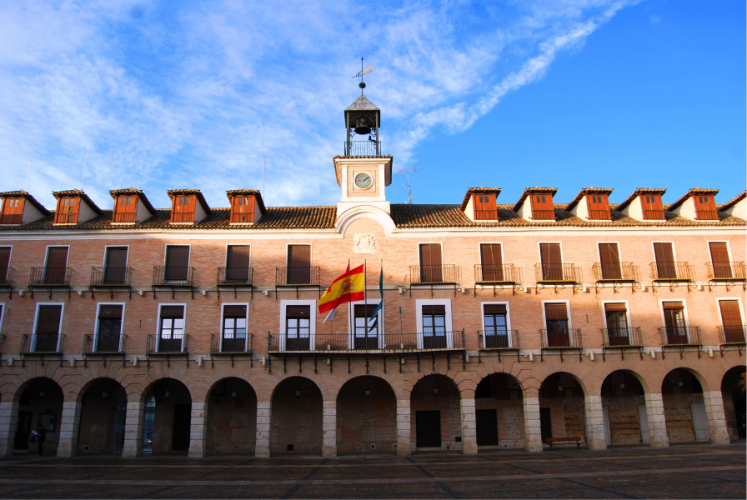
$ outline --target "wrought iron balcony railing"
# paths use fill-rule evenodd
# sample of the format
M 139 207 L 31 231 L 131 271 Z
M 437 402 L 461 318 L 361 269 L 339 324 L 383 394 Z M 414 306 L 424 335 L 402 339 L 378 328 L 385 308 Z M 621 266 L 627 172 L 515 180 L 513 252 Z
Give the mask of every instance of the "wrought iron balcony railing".
M 578 349 L 582 348 L 582 335 L 580 329 L 570 330 L 558 330 L 540 329 L 542 346 L 543 349 L 548 349 L 569 348 Z
M 497 328 L 496 329 L 482 330 L 478 331 L 479 345 L 480 349 L 519 349 L 519 334 L 518 330 L 512 330 Z
M 51 334 L 24 334 L 22 340 L 21 350 L 20 354 L 57 354 L 62 353 L 63 343 L 65 335 Z
M 601 329 L 602 333 L 604 347 L 642 346 L 642 339 L 641 332 L 639 327 L 629 327 L 627 328 L 607 328 Z
M 133 269 L 129 267 L 93 267 L 90 280 L 90 286 L 130 286 L 132 277 Z
M 437 284 L 446 283 L 451 284 L 459 282 L 460 270 L 458 266 L 451 264 L 446 264 L 442 265 L 435 265 L 422 266 L 418 265 L 410 266 L 410 284 Z
M 328 353 L 353 352 L 393 352 L 391 353 L 448 350 L 463 350 L 465 345 L 464 330 L 461 331 L 448 331 L 405 333 L 391 333 L 361 335 L 341 333 L 318 333 L 301 336 L 293 336 L 286 333 L 268 334 L 268 352 L 305 352 Z
M 355 141 L 347 142 L 344 142 L 344 156 L 381 156 L 382 146 L 380 141 Z
M 3 214 L 0 218 L 0 224 L 7 225 L 13 225 L 22 223 L 22 214 Z
M 0 286 L 11 286 L 13 282 L 13 276 L 15 272 L 15 269 L 9 267 L 5 268 L 0 268 Z
M 520 278 L 521 268 L 516 268 L 513 264 L 491 265 L 475 264 L 475 281 L 479 283 L 517 283 L 521 282 L 521 276 Z
M 229 354 L 234 354 L 253 353 L 253 339 L 254 335 L 249 333 L 229 334 L 223 333 L 225 334 L 211 334 L 211 354 L 218 354 L 222 353 Z
M 639 281 L 639 272 L 638 267 L 629 262 L 616 264 L 609 264 L 598 262 L 593 265 L 592 269 L 595 281 L 602 281 L 606 280 L 617 281 Z
M 192 286 L 193 282 L 194 268 L 190 267 L 174 266 L 154 266 L 152 286 Z
M 694 279 L 693 267 L 686 262 L 678 262 L 662 264 L 658 264 L 655 262 L 650 263 L 651 277 L 654 280 L 675 280 L 690 281 Z
M 747 326 L 743 325 L 735 325 L 726 327 L 722 326 L 718 328 L 722 344 L 745 344 Z
M 712 280 L 744 280 L 746 277 L 746 271 L 745 262 L 741 261 L 736 262 L 715 264 L 711 262 L 706 263 L 707 271 L 707 279 Z
M 276 286 L 305 285 L 314 286 L 318 286 L 320 283 L 321 268 L 318 266 L 306 266 L 302 267 L 276 267 Z
M 698 327 L 684 327 L 678 326 L 673 328 L 663 327 L 659 328 L 663 346 L 701 345 L 700 335 Z
M 582 270 L 571 263 L 557 264 L 545 264 L 539 263 L 535 265 L 536 282 L 582 282 Z
M 119 334 L 99 334 L 97 335 L 90 334 L 85 335 L 84 350 L 84 354 L 94 354 L 99 353 L 103 354 L 122 353 L 126 353 L 126 347 L 127 335 Z
M 32 267 L 30 277 L 29 286 L 70 286 L 71 279 L 74 272 L 72 268 L 66 267 Z
M 218 268 L 217 281 L 218 285 L 237 285 L 251 286 L 253 283 L 253 277 L 254 269 L 246 267 L 223 267 Z
M 188 349 L 189 335 L 183 334 L 176 334 L 170 337 L 163 337 L 158 334 L 151 334 L 147 336 L 146 354 L 150 355 L 157 354 L 188 354 Z
M 665 220 L 665 213 L 663 209 L 659 210 L 643 209 L 643 216 L 644 220 Z

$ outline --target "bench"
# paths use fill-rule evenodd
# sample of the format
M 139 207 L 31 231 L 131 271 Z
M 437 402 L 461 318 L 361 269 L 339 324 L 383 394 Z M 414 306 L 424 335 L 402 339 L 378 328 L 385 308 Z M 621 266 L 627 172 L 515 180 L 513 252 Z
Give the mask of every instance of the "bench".
M 569 436 L 571 437 L 548 438 L 546 439 L 546 443 L 549 444 L 551 451 L 553 446 L 557 444 L 565 444 L 567 443 L 572 444 L 576 444 L 578 450 L 583 442 L 581 437 L 577 436 Z

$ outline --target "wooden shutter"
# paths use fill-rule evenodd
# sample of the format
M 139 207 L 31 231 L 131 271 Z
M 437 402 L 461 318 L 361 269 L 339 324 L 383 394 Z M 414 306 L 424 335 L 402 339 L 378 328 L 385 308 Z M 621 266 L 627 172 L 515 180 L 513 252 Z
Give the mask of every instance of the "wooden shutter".
M 227 267 L 233 269 L 248 269 L 249 265 L 250 246 L 246 245 L 229 245 L 227 253 Z
M 422 308 L 422 315 L 445 315 L 445 309 L 446 309 L 444 305 L 423 305 Z
M 673 302 L 664 302 L 662 303 L 663 307 L 663 309 L 667 310 L 676 309 L 684 309 L 684 306 L 682 302 L 677 302 L 671 301 Z
M 547 280 L 563 280 L 563 274 L 560 243 L 541 243 L 540 245 L 542 266 L 542 279 Z
M 184 306 L 161 306 L 161 318 L 182 319 L 184 316 Z
M 605 311 L 608 312 L 627 312 L 627 309 L 625 303 L 606 303 L 605 306 Z
M 712 261 L 714 276 L 716 278 L 731 278 L 732 274 L 731 265 L 728 252 L 727 243 L 725 242 L 709 242 L 709 247 Z
M 0 247 L 0 284 L 4 284 L 6 283 L 9 265 L 11 253 L 11 247 Z
M 675 278 L 677 277 L 676 273 L 672 243 L 654 243 L 654 247 L 658 278 Z
M 231 222 L 254 222 L 254 213 L 255 201 L 254 196 L 237 195 L 232 198 L 232 215 Z
M 442 282 L 442 271 L 441 248 L 441 244 L 420 244 L 420 251 L 421 273 L 421 282 L 432 283 Z
M 247 307 L 242 305 L 226 305 L 223 312 L 224 318 L 246 318 Z
M 290 245 L 288 248 L 288 259 L 287 284 L 307 284 L 311 283 L 311 245 Z
M 473 194 L 472 197 L 474 204 L 475 216 L 475 220 L 497 220 L 497 212 L 495 196 L 494 194 Z
M 310 306 L 286 306 L 286 318 L 310 318 Z
M 545 304 L 546 320 L 568 320 L 567 308 L 565 304 Z
M 171 245 L 167 246 L 166 257 L 165 279 L 169 281 L 180 281 L 187 280 L 189 275 L 188 269 L 189 265 L 189 259 L 190 247 L 186 246 L 175 246 Z
M 62 311 L 62 305 L 46 305 L 42 306 L 39 306 L 39 312 L 36 331 L 37 334 L 45 335 L 46 334 L 57 335 L 59 332 L 60 323 Z
M 106 267 L 118 268 L 122 268 L 126 267 L 127 261 L 127 257 L 128 247 L 107 247 L 106 263 Z
M 44 279 L 45 284 L 65 284 L 68 251 L 68 247 L 49 247 L 45 272 Z
M 586 196 L 590 219 L 601 220 L 609 220 L 611 217 L 610 209 L 608 201 L 608 195 L 604 194 L 590 194 Z
M 721 300 L 719 303 L 723 325 L 726 328 L 738 327 L 740 330 L 743 324 L 742 321 L 741 311 L 737 300 Z
M 603 279 L 621 279 L 622 277 L 618 245 L 615 243 L 599 243 L 599 250 L 602 268 L 602 275 Z
M 503 314 L 503 315 L 507 314 L 507 310 L 506 305 L 502 304 L 486 304 L 482 307 L 484 307 L 484 314 Z
M 534 193 L 530 196 L 532 212 L 532 218 L 539 220 L 554 220 L 555 218 L 553 201 L 551 193 Z
M 99 309 L 99 318 L 106 319 L 122 319 L 122 311 L 123 307 L 120 305 L 102 305 Z
M 480 248 L 482 271 L 482 277 L 477 277 L 483 281 L 502 281 L 504 280 L 502 263 L 501 244 L 481 244 Z

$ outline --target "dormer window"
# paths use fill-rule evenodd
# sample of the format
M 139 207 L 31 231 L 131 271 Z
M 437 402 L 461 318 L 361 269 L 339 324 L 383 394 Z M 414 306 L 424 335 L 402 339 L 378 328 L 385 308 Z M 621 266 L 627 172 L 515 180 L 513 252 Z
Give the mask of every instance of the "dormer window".
M 23 215 L 24 203 L 23 198 L 5 198 L 3 204 L 2 213 L 0 216 L 0 224 L 21 224 Z
M 661 195 L 657 194 L 648 194 L 640 196 L 644 220 L 665 220 L 665 216 L 661 199 Z
M 474 220 L 497 220 L 497 211 L 495 194 L 477 194 L 472 196 L 475 204 L 474 211 Z
M 234 196 L 232 202 L 230 223 L 254 223 L 254 206 L 255 204 L 253 196 Z
M 79 198 L 75 197 L 63 197 L 58 199 L 58 207 L 55 216 L 55 224 L 76 224 L 78 221 L 79 204 L 80 204 Z
M 713 195 L 697 195 L 693 197 L 695 204 L 696 220 L 719 220 L 719 218 Z
M 172 211 L 171 223 L 193 223 L 195 220 L 195 196 L 176 196 L 174 199 L 174 208 Z
M 535 193 L 531 197 L 532 220 L 555 220 L 555 215 L 552 195 L 548 193 L 546 194 L 542 194 Z
M 611 214 L 608 199 L 608 195 L 604 194 L 591 194 L 587 196 L 587 200 L 589 216 L 589 220 L 611 220 Z
M 118 203 L 116 204 L 114 220 L 115 223 L 134 223 L 136 220 L 138 196 L 118 196 Z

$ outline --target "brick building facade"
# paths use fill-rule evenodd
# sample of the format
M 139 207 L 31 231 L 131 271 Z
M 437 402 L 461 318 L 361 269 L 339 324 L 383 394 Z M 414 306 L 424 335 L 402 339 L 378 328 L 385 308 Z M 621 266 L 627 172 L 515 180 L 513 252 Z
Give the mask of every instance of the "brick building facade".
M 639 189 L 621 204 L 609 204 L 611 189 L 585 188 L 569 203 L 554 202 L 555 188 L 529 187 L 516 203 L 499 203 L 500 188 L 469 188 L 461 205 L 389 204 L 384 190 L 391 182 L 392 157 L 382 155 L 377 139 L 380 112 L 363 96 L 346 111 L 346 127 L 373 139 L 362 143 L 346 141 L 345 154 L 332 159 L 342 196 L 337 207 L 266 207 L 258 190 L 228 190 L 229 208 L 211 208 L 199 189 L 170 190 L 171 209 L 154 209 L 143 192 L 134 188 L 111 191 L 113 209 L 103 209 L 81 191 L 59 191 L 53 213 L 24 191 L 0 193 L 0 295 L 0 401 L 0 456 L 29 449 L 29 431 L 40 423 L 48 428 L 47 451 L 64 457 L 80 453 L 269 455 L 392 452 L 402 455 L 430 448 L 476 453 L 481 446 L 542 451 L 543 445 L 566 437 L 596 450 L 611 445 L 651 445 L 703 441 L 720 444 L 744 435 L 745 266 L 747 203 L 744 193 L 725 204 L 715 204 L 716 190 L 693 188 L 674 204 L 661 205 L 662 189 Z M 366 263 L 367 302 L 342 306 L 326 324 L 316 308 L 321 292 L 348 267 Z M 383 274 L 384 304 L 375 323 L 365 326 L 380 297 L 379 274 Z

